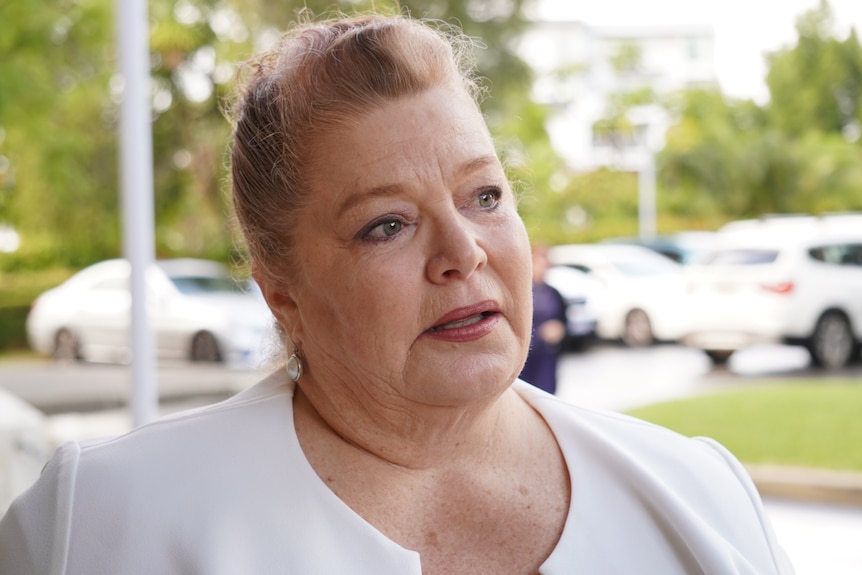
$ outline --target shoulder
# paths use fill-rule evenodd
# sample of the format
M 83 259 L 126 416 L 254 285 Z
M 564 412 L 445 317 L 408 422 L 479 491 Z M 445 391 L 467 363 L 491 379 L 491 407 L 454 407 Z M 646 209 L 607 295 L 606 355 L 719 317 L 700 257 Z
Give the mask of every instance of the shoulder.
M 707 455 L 713 449 L 705 449 L 702 441 L 683 436 L 669 429 L 619 412 L 577 405 L 563 400 L 518 380 L 514 385 L 516 392 L 546 419 L 562 446 L 576 439 L 581 445 L 591 442 L 602 443 L 611 451 L 637 447 L 640 453 L 657 451 L 662 452 L 670 448 L 678 448 L 682 446 Z M 713 441 L 708 441 L 710 446 L 715 445 Z
M 62 535 L 62 526 L 72 522 L 68 503 L 76 469 L 79 453 L 78 444 L 70 443 L 61 447 L 46 465 L 38 481 L 15 500 L 0 521 L 0 573 L 45 573 L 54 572 L 52 566 L 64 558 L 67 552 L 66 540 Z
M 41 474 L 36 486 L 69 484 L 75 486 L 79 495 L 83 485 L 116 485 L 127 482 L 141 483 L 143 479 L 156 478 L 217 463 L 266 445 L 267 426 L 283 426 L 291 407 L 292 388 L 281 383 L 277 377 L 270 377 L 222 402 L 162 417 L 119 436 L 66 443 L 58 449 Z
M 201 537 L 206 529 L 217 527 L 217 518 L 256 514 L 264 518 L 275 479 L 283 484 L 295 479 L 287 455 L 293 447 L 291 407 L 292 387 L 272 376 L 224 402 L 162 418 L 116 438 L 86 442 L 69 442 L 60 447 L 46 466 L 37 482 L 14 502 L 0 526 L 0 556 L 6 552 L 5 546 L 17 548 L 14 554 L 0 560 L 0 572 L 6 573 L 4 561 L 24 561 L 40 567 L 35 572 L 50 572 L 48 564 L 87 565 L 89 550 L 102 549 L 107 564 L 120 565 L 139 559 L 145 543 Z M 194 529 L 183 529 L 194 522 Z
M 684 436 L 667 428 L 617 412 L 574 405 L 530 387 L 518 386 L 519 392 L 547 421 L 566 456 L 583 464 L 587 470 L 603 469 L 610 473 L 625 473 L 629 478 L 636 475 L 651 478 L 689 490 L 702 486 L 707 491 L 729 486 L 734 489 L 747 488 L 748 477 L 737 459 L 717 442 L 708 438 Z
M 544 282 L 539 283 L 533 283 L 534 291 L 541 293 L 550 297 L 562 299 L 562 293 L 554 287 L 549 284 Z
M 543 392 L 516 383 L 516 389 L 545 419 L 555 435 L 569 468 L 573 492 L 573 507 L 585 516 L 595 518 L 594 529 L 599 532 L 606 524 L 610 530 L 607 536 L 622 544 L 629 538 L 634 546 L 650 533 L 660 545 L 674 539 L 673 546 L 706 557 L 721 549 L 744 558 L 746 562 L 761 565 L 765 574 L 786 561 L 766 516 L 757 490 L 741 463 L 723 446 L 709 438 L 684 436 L 666 428 L 619 413 L 575 406 Z M 619 525 L 641 524 L 641 530 L 631 534 Z
M 101 480 L 134 480 L 141 477 L 163 475 L 170 472 L 199 473 L 202 466 L 209 466 L 210 471 L 215 471 L 215 466 L 243 460 L 256 450 L 266 449 L 269 444 L 268 439 L 277 437 L 290 419 L 292 389 L 276 377 L 271 376 L 225 401 L 200 408 L 180 412 L 151 422 L 120 436 L 98 441 L 83 442 L 79 445 L 80 453 L 79 474 L 97 475 Z

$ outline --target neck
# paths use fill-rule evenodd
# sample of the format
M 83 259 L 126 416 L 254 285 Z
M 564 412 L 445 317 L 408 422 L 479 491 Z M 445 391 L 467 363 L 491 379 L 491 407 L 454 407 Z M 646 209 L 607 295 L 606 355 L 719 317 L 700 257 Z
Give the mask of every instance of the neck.
M 375 405 L 370 409 L 353 398 L 346 398 L 344 403 L 328 395 L 315 396 L 312 390 L 319 389 L 311 382 L 308 386 L 309 393 L 298 384 L 294 397 L 294 409 L 297 432 L 301 441 L 325 440 L 333 447 L 349 450 L 401 468 L 419 470 L 455 465 L 460 461 L 476 461 L 493 456 L 494 448 L 512 439 L 507 430 L 521 428 L 524 419 L 539 417 L 511 388 L 488 400 L 466 406 L 450 407 L 419 405 Z

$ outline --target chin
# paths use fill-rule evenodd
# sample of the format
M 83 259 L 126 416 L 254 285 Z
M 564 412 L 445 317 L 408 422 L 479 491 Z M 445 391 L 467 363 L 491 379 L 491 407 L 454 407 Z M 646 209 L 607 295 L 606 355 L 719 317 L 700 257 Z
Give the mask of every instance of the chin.
M 503 358 L 498 356 L 477 358 L 472 356 L 468 361 L 460 361 L 433 369 L 421 370 L 421 374 L 414 381 L 422 382 L 414 391 L 424 402 L 441 405 L 451 405 L 455 403 L 467 403 L 479 400 L 488 399 L 501 394 L 513 383 L 520 371 L 520 366 L 513 365 L 511 357 Z

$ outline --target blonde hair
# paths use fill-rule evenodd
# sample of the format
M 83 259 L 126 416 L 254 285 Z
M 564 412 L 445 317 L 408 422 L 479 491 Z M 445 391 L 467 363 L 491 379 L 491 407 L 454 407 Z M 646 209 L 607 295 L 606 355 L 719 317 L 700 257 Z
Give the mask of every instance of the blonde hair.
M 314 143 L 326 131 L 348 127 L 368 112 L 390 101 L 424 92 L 432 87 L 451 86 L 464 90 L 477 105 L 482 91 L 471 56 L 472 41 L 455 29 L 438 22 L 419 20 L 404 16 L 363 15 L 296 24 L 275 47 L 246 61 L 240 75 L 239 97 L 233 109 L 233 139 L 231 153 L 232 198 L 239 226 L 246 243 L 253 268 L 258 277 L 277 285 L 294 280 L 296 275 L 293 232 L 297 213 L 309 193 L 304 176 L 314 160 Z

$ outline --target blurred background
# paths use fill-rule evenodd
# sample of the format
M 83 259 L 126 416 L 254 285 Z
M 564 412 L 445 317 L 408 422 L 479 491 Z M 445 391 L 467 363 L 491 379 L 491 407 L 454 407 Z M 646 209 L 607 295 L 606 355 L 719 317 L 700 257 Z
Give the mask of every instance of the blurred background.
M 456 22 L 487 46 L 478 52 L 479 67 L 492 89 L 484 108 L 514 180 L 521 184 L 523 216 L 537 242 L 568 243 L 639 234 L 637 173 L 655 157 L 657 232 L 716 228 L 727 221 L 771 213 L 862 210 L 862 161 L 859 157 L 862 80 L 862 49 L 852 23 L 862 22 L 862 7 L 853 0 L 774 2 L 744 2 L 508 0 L 369 2 L 230 0 L 153 0 L 149 1 L 157 254 L 161 257 L 190 256 L 227 260 L 235 244 L 226 232 L 225 149 L 229 128 L 222 112 L 228 107 L 237 63 L 272 40 L 303 5 L 316 14 L 331 8 L 396 10 Z M 71 269 L 119 255 L 117 129 L 122 82 L 117 73 L 114 2 L 110 0 L 4 1 L 0 7 L 0 266 L 2 272 L 66 267 Z
M 851 496 L 819 531 L 828 535 L 799 573 L 862 573 L 862 556 L 844 541 L 862 536 L 862 518 L 844 513 L 862 503 L 862 488 L 853 487 L 862 469 L 862 116 L 862 4 L 857 0 L 602 0 L 342 0 L 149 0 L 156 256 L 165 263 L 155 289 L 163 329 L 159 383 L 165 411 L 217 399 L 248 385 L 265 352 L 268 317 L 254 286 L 236 265 L 242 251 L 230 229 L 226 155 L 232 87 L 239 62 L 272 42 L 301 9 L 322 15 L 330 9 L 400 11 L 455 23 L 483 43 L 477 63 L 491 90 L 482 107 L 521 198 L 520 210 L 534 242 L 554 247 L 549 281 L 563 293 L 569 307 L 568 333 L 560 366 L 560 397 L 612 409 L 629 410 L 684 432 L 716 436 L 749 465 L 840 471 Z M 22 405 L 0 412 L 18 442 L 0 442 L 0 458 L 30 457 L 33 469 L 0 483 L 0 498 L 30 481 L 46 454 L 60 440 L 124 428 L 114 417 L 127 399 L 126 345 L 103 319 L 129 304 L 121 263 L 89 267 L 122 257 L 118 128 L 123 83 L 118 73 L 115 0 L 0 0 L 0 385 L 37 411 L 25 416 Z M 789 540 L 810 541 L 811 534 L 791 521 L 783 528 Z M 50 423 L 47 444 L 35 428 Z M 243 289 L 225 284 L 226 276 L 238 279 Z M 779 517 L 799 517 L 776 506 Z M 842 563 L 823 565 L 825 554 Z

